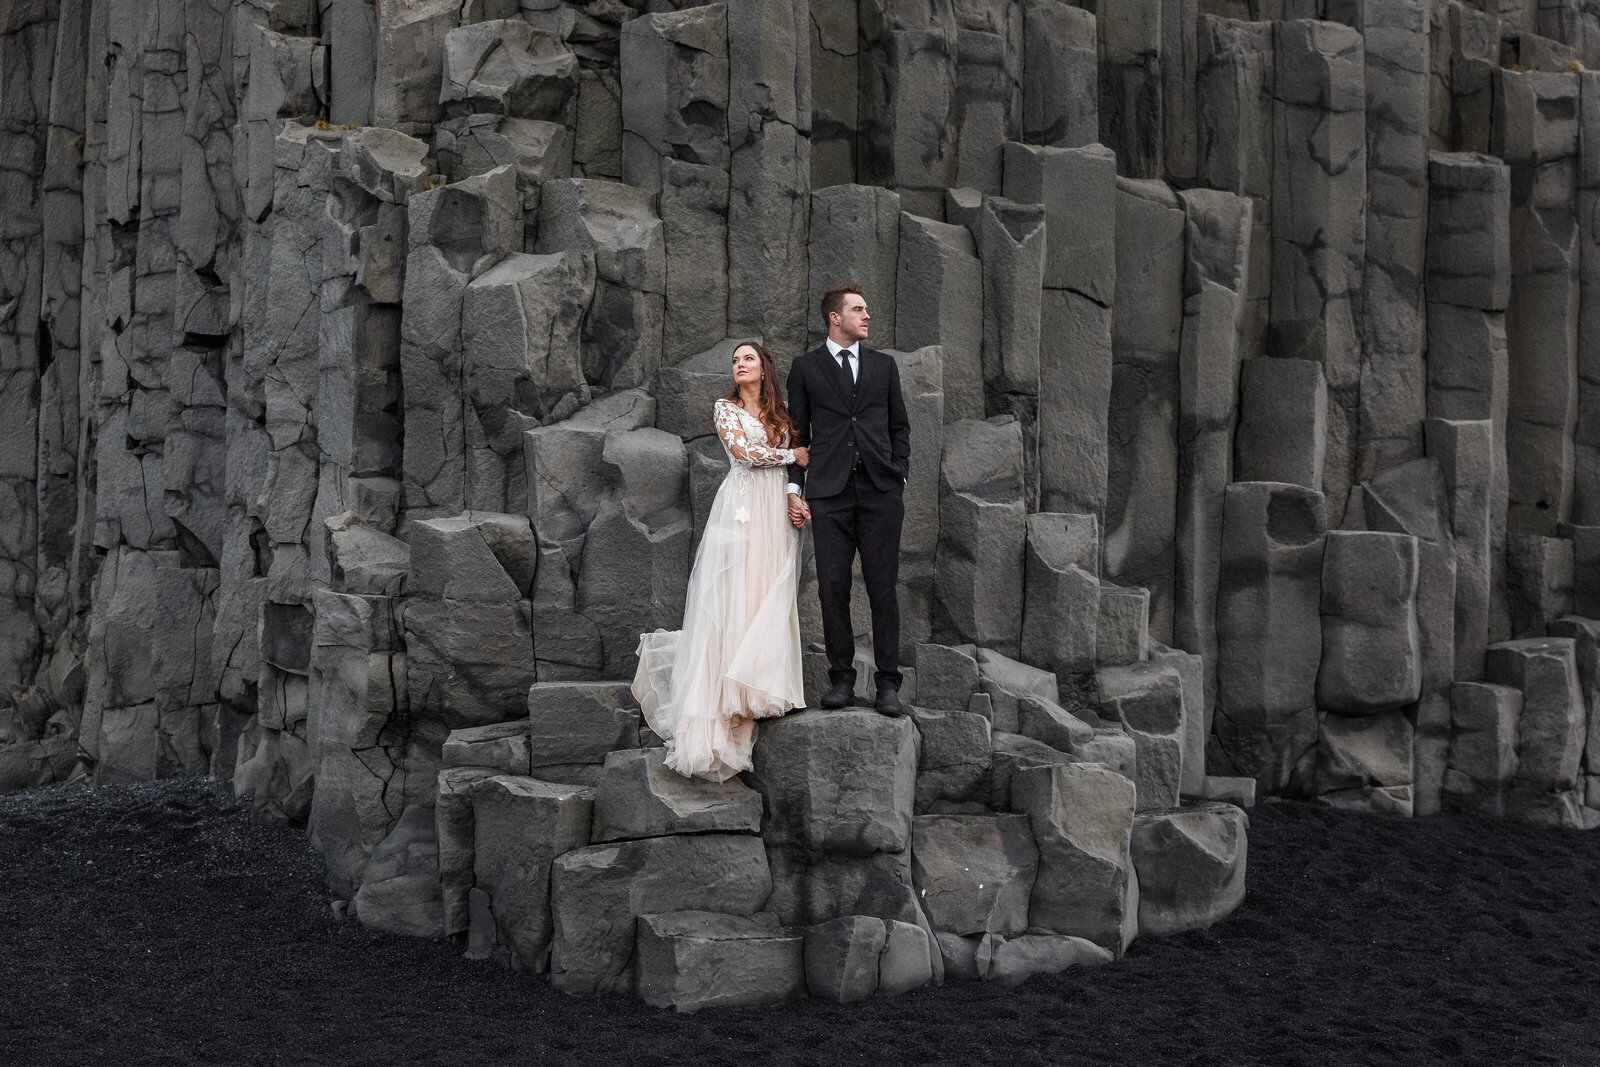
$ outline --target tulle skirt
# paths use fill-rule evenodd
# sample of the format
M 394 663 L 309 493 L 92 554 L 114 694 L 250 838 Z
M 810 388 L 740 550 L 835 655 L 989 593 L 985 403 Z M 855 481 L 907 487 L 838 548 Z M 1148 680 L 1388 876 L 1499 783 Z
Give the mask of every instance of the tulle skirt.
M 639 664 L 632 688 L 649 726 L 667 742 L 666 765 L 685 775 L 721 782 L 751 767 L 755 719 L 778 716 L 804 703 L 797 606 L 799 532 L 787 520 L 786 475 L 784 467 L 748 468 L 733 467 L 716 494 L 690 577 L 682 630 L 642 634 L 638 648 Z

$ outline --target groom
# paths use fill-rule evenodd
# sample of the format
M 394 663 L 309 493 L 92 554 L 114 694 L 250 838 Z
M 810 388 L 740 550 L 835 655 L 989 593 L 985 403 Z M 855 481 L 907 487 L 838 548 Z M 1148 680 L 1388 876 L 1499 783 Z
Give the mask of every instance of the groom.
M 891 717 L 901 715 L 900 629 L 896 589 L 904 493 L 909 464 L 909 425 L 897 367 L 893 358 L 866 345 L 870 318 L 861 288 L 846 284 L 824 295 L 820 308 L 828 328 L 826 342 L 795 360 L 788 379 L 788 402 L 799 444 L 810 448 L 809 467 L 789 466 L 789 517 L 796 526 L 812 521 L 819 595 L 831 686 L 820 702 L 824 708 L 842 708 L 850 702 L 856 679 L 850 605 L 853 561 L 858 552 L 871 609 L 876 666 L 876 711 Z

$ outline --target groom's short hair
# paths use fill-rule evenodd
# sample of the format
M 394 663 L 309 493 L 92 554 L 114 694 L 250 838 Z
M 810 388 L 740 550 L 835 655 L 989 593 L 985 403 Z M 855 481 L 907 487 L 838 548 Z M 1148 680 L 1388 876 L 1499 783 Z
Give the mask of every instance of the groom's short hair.
M 847 283 L 826 292 L 821 301 L 821 310 L 825 323 L 829 321 L 829 316 L 834 313 L 842 312 L 845 295 L 856 295 L 864 297 L 864 293 L 860 286 L 854 283 Z

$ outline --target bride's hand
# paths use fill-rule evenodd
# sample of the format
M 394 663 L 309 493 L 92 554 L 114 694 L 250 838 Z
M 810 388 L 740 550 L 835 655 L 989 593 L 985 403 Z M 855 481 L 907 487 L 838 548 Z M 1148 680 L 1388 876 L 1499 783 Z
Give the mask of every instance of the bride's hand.
M 806 467 L 809 462 L 809 452 L 807 448 L 802 446 L 793 449 L 794 459 L 795 463 L 802 467 Z

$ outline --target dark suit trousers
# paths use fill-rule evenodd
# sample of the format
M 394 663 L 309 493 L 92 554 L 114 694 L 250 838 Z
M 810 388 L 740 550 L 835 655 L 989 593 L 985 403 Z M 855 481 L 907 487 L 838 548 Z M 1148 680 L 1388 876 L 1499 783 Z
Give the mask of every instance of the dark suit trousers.
M 831 682 L 854 682 L 854 635 L 850 610 L 853 561 L 858 552 L 871 608 L 877 687 L 900 688 L 900 628 L 896 586 L 904 509 L 902 488 L 885 492 L 877 488 L 865 472 L 857 468 L 838 495 L 808 501 L 811 510 L 819 597 Z

